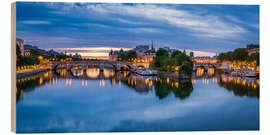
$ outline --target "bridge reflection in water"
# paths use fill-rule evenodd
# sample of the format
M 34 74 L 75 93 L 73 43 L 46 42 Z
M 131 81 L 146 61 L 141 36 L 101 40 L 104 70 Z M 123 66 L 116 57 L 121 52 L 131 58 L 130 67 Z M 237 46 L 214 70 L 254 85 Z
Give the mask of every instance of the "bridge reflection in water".
M 215 75 L 216 71 L 216 69 L 212 67 L 209 67 L 206 71 L 206 69 L 202 67 L 198 67 L 196 70 L 195 74 L 197 75 L 195 76 L 199 76 L 203 77 L 204 75 L 213 76 Z
M 22 100 L 23 98 L 24 92 L 32 91 L 37 87 L 44 85 L 44 84 L 55 85 L 60 81 L 58 80 L 65 81 L 66 86 L 72 86 L 72 80 L 81 80 L 81 87 L 92 87 L 88 85 L 88 81 L 95 80 L 99 80 L 99 86 L 102 87 L 107 85 L 105 80 L 110 80 L 110 85 L 120 86 L 124 85 L 135 90 L 136 92 L 141 93 L 146 93 L 150 91 L 154 90 L 156 95 L 160 100 L 172 93 L 179 99 L 184 99 L 190 95 L 193 90 L 193 85 L 197 85 L 198 80 L 202 82 L 202 84 L 206 85 L 210 83 L 215 83 L 229 91 L 233 91 L 234 94 L 238 96 L 246 96 L 255 97 L 259 98 L 259 87 L 260 83 L 259 79 L 245 78 L 227 76 L 225 75 L 203 76 L 204 72 L 203 69 L 197 70 L 196 75 L 190 80 L 175 80 L 170 78 L 148 77 L 138 76 L 128 71 L 115 72 L 114 70 L 105 68 L 102 72 L 99 68 L 88 68 L 85 73 L 83 70 L 77 70 L 72 72 L 65 69 L 61 70 L 51 71 L 38 75 L 26 78 L 18 79 L 17 82 L 17 101 Z M 212 71 L 207 74 L 213 75 Z
M 125 131 L 127 125 L 133 125 L 128 129 L 141 129 L 135 131 L 154 131 L 155 127 L 165 127 L 162 131 L 177 131 L 180 129 L 187 130 L 233 130 L 237 129 L 246 130 L 259 130 L 259 87 L 260 83 L 259 79 L 253 78 L 245 78 L 226 76 L 226 75 L 214 73 L 208 69 L 208 71 L 198 71 L 189 80 L 178 80 L 173 78 L 147 77 L 139 76 L 128 71 L 124 71 L 116 72 L 108 67 L 101 70 L 97 67 L 88 67 L 87 69 L 65 70 L 54 70 L 27 78 L 18 79 L 16 84 L 17 86 L 16 96 L 17 102 L 16 106 L 18 125 L 18 131 L 22 133 L 34 132 L 38 131 L 42 132 L 59 131 L 68 132 L 72 129 L 77 132 L 99 132 L 101 127 L 112 127 L 112 129 L 101 130 L 105 132 L 112 131 Z M 75 128 L 67 127 L 65 123 L 70 123 L 71 120 Z M 81 130 L 85 125 L 92 130 Z M 57 119 L 56 124 L 51 124 L 53 119 Z M 56 125 L 48 129 L 46 125 Z M 146 125 L 142 125 L 146 120 L 149 120 Z M 183 115 L 188 118 L 183 120 Z M 140 117 L 142 121 L 137 122 Z M 82 127 L 77 127 L 77 125 L 82 125 Z M 114 130 L 116 126 L 119 130 Z M 197 127 L 202 127 L 201 129 L 197 129 Z M 208 125 L 204 125 L 206 121 Z M 163 122 L 156 122 L 161 120 Z M 30 129 L 27 127 L 34 127 Z M 189 129 L 193 127 L 196 129 Z M 120 123 L 124 124 L 119 126 Z M 129 122 L 125 121 L 133 120 Z

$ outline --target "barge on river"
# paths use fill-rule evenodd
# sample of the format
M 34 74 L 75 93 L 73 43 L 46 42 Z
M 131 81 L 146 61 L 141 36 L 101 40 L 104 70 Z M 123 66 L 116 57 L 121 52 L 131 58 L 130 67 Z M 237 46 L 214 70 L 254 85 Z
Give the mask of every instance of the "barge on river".
M 146 69 L 138 69 L 134 71 L 136 74 L 144 76 L 154 76 L 158 75 L 158 72 L 156 70 Z

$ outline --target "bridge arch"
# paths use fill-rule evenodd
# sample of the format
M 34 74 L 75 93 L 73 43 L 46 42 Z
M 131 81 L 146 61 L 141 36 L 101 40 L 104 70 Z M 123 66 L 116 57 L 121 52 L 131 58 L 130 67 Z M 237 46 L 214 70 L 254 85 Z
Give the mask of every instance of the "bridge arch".
M 68 70 L 70 70 L 74 68 L 78 67 L 78 69 L 84 69 L 84 66 L 80 64 L 73 64 L 69 66 L 68 65 Z
M 146 67 L 142 65 L 138 65 L 137 68 L 138 69 L 144 69 Z
M 67 68 L 67 65 L 65 64 L 60 63 L 58 64 L 54 64 L 52 65 L 52 69 L 55 70 L 60 69 Z
M 123 71 L 129 71 L 133 68 L 131 66 L 127 64 L 124 64 L 120 66 L 120 70 Z

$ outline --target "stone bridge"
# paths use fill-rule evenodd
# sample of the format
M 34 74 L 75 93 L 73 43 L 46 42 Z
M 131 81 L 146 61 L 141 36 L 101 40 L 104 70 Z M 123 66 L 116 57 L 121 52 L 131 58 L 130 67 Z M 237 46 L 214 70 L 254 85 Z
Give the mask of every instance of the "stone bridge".
M 132 71 L 140 67 L 147 68 L 149 68 L 149 63 L 143 62 L 138 63 L 130 62 L 111 61 L 70 61 L 68 62 L 52 62 L 50 63 L 53 70 L 57 69 L 64 68 L 68 70 L 70 70 L 75 66 L 79 66 L 83 68 L 85 70 L 89 67 L 99 67 L 102 72 L 104 68 L 111 68 L 115 70 L 115 71 L 119 71 L 124 68 Z
M 217 69 L 222 65 L 219 63 L 200 63 L 194 62 L 193 65 L 193 70 L 198 70 L 196 69 L 200 67 L 205 69 L 205 71 L 208 71 L 209 68 L 213 68 Z

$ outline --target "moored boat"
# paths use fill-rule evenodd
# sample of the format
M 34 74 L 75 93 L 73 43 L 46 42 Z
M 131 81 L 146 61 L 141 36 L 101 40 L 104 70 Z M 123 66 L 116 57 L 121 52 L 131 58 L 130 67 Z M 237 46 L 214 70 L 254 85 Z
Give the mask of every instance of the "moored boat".
M 143 76 L 154 76 L 158 74 L 156 70 L 144 69 L 139 69 L 135 70 L 135 73 Z
M 236 70 L 230 73 L 232 74 L 230 75 L 234 76 L 247 77 L 256 77 L 256 74 L 251 70 Z

